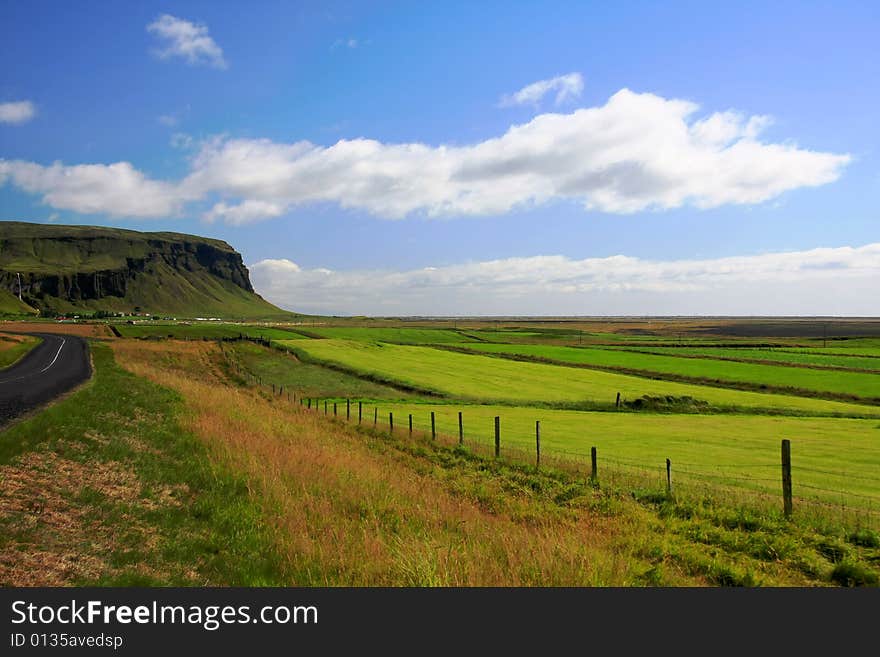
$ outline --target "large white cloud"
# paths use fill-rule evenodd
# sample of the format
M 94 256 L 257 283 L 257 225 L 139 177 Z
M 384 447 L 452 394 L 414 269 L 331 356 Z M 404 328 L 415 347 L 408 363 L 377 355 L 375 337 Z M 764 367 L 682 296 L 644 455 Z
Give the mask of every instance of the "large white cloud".
M 655 261 L 623 256 L 577 260 L 559 256 L 516 258 L 403 271 L 332 271 L 328 269 L 305 269 L 288 260 L 263 260 L 249 266 L 255 288 L 265 297 L 278 305 L 305 312 L 378 315 L 711 315 L 877 315 L 876 284 L 880 277 L 880 242 L 855 248 L 847 247 L 702 260 Z
M 5 123 L 15 125 L 19 125 L 29 121 L 36 115 L 36 109 L 34 105 L 31 101 L 17 101 L 13 102 L 0 103 L 0 123 Z
M 568 100 L 573 100 L 581 95 L 583 88 L 583 79 L 580 73 L 575 72 L 549 79 L 542 80 L 529 84 L 513 94 L 504 95 L 498 104 L 503 107 L 518 105 L 536 105 L 549 93 L 555 92 L 555 104 L 559 105 Z
M 101 186 L 107 195 L 102 204 L 94 187 L 84 190 L 90 201 L 82 204 L 73 189 L 61 194 L 46 186 L 37 188 L 55 208 L 75 209 L 85 205 L 96 211 L 125 216 L 130 202 L 122 198 L 138 179 L 150 196 L 168 197 L 174 207 L 190 200 L 219 196 L 207 217 L 239 224 L 275 217 L 296 206 L 325 201 L 396 220 L 416 213 L 434 217 L 502 214 L 514 209 L 560 200 L 578 201 L 586 209 L 620 214 L 690 205 L 704 209 L 727 204 L 756 204 L 792 190 L 836 181 L 851 156 L 810 150 L 788 143 L 764 143 L 758 137 L 769 121 L 765 116 L 746 116 L 730 111 L 698 117 L 693 103 L 623 89 L 602 106 L 580 109 L 569 114 L 545 113 L 494 138 L 468 146 L 434 146 L 418 143 L 387 144 L 369 139 L 342 140 L 327 147 L 306 142 L 280 143 L 266 139 L 213 138 L 204 143 L 191 161 L 191 173 L 177 183 L 158 183 L 132 169 L 118 179 L 131 185 L 123 191 Z M 53 178 L 60 186 L 69 187 L 61 176 Z M 145 209 L 132 216 L 152 216 Z M 164 215 L 159 205 L 153 216 Z
M 401 218 L 418 211 L 433 216 L 496 214 L 556 199 L 574 199 L 590 209 L 619 213 L 675 208 L 689 203 L 704 209 L 730 203 L 759 203 L 792 189 L 826 184 L 836 179 L 850 156 L 805 150 L 790 144 L 761 143 L 757 137 L 767 117 L 746 117 L 729 111 L 693 120 L 697 107 L 691 103 L 621 90 L 603 106 L 578 110 L 569 114 L 542 114 L 525 124 L 512 127 L 503 136 L 465 147 L 433 147 L 420 143 L 388 144 L 366 139 L 342 140 L 329 148 L 303 142 L 289 144 L 249 139 L 214 140 L 203 148 L 187 183 L 198 188 L 289 206 L 324 200 L 390 218 Z
M 147 31 L 157 36 L 162 43 L 161 47 L 155 50 L 155 54 L 162 59 L 167 59 L 173 57 L 180 57 L 184 59 L 191 65 L 205 64 L 224 70 L 227 66 L 222 50 L 209 34 L 208 27 L 166 14 L 163 14 L 147 26 Z

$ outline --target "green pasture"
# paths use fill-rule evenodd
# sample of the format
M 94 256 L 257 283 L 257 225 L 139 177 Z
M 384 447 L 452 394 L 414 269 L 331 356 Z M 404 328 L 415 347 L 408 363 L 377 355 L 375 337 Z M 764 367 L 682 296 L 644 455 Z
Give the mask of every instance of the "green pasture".
M 511 361 L 487 356 L 464 354 L 424 347 L 332 340 L 284 341 L 285 346 L 316 360 L 336 364 L 386 382 L 394 382 L 458 397 L 489 402 L 502 400 L 531 404 L 569 402 L 612 406 L 619 391 L 624 399 L 633 400 L 645 395 L 660 396 L 691 397 L 719 407 L 735 407 L 741 410 L 794 413 L 811 415 L 880 416 L 880 408 L 870 406 L 777 394 L 768 394 L 657 380 L 600 371 L 536 363 Z
M 414 344 L 452 343 L 470 342 L 474 339 L 452 329 L 411 328 L 327 327 L 318 327 L 310 326 L 305 330 L 307 334 L 323 338 L 351 340 L 373 342 L 384 342 Z
M 823 353 L 814 349 L 770 348 L 672 347 L 645 346 L 636 348 L 630 347 L 609 347 L 609 349 L 618 349 L 622 350 L 635 349 L 641 352 L 648 352 L 655 354 L 683 357 L 688 356 L 749 361 L 764 361 L 787 365 L 796 365 L 831 368 L 880 371 L 880 357 L 862 356 L 850 353 L 836 354 Z
M 468 344 L 468 349 L 492 353 L 511 354 L 580 365 L 619 368 L 700 379 L 781 388 L 794 388 L 807 391 L 832 393 L 842 395 L 853 395 L 868 399 L 880 398 L 880 376 L 869 373 L 823 370 L 696 358 L 683 358 L 670 355 L 649 354 L 623 350 L 535 345 Z

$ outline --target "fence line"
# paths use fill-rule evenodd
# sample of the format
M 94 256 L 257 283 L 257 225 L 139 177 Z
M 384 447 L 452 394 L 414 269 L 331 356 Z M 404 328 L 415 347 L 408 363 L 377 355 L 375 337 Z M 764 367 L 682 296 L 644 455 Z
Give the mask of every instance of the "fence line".
M 614 482 L 622 476 L 634 476 L 618 470 L 633 469 L 640 472 L 643 479 L 650 480 L 657 478 L 671 496 L 672 490 L 671 476 L 676 476 L 676 491 L 680 493 L 684 483 L 685 488 L 697 486 L 692 479 L 719 482 L 702 484 L 709 492 L 724 489 L 767 500 L 779 500 L 778 495 L 770 495 L 762 484 L 785 485 L 781 478 L 739 476 L 728 473 L 711 473 L 692 469 L 699 464 L 677 461 L 670 463 L 637 461 L 603 453 L 597 458 L 596 448 L 592 447 L 589 453 L 562 449 L 554 446 L 542 445 L 543 427 L 536 421 L 533 457 L 521 444 L 507 444 L 502 448 L 501 416 L 495 416 L 495 439 L 470 429 L 465 439 L 463 411 L 457 411 L 458 435 L 442 434 L 437 431 L 436 410 L 431 410 L 429 426 L 423 429 L 420 422 L 414 422 L 415 414 L 410 414 L 410 436 L 417 432 L 434 441 L 441 439 L 444 444 L 464 446 L 471 445 L 497 458 L 503 457 L 516 461 L 533 461 L 536 468 L 543 463 L 562 462 L 566 468 L 578 471 L 583 467 L 589 474 L 591 483 L 599 484 L 597 461 L 600 457 L 609 480 Z M 880 509 L 873 508 L 873 503 L 880 505 L 880 497 L 844 490 L 821 487 L 795 480 L 793 488 L 812 490 L 831 495 L 841 495 L 841 503 L 835 503 L 817 498 L 794 495 L 787 499 L 797 502 L 798 507 L 820 506 L 858 517 L 880 517 Z M 272 390 L 273 396 L 283 398 L 286 391 L 288 401 L 298 401 L 302 411 L 320 412 L 320 401 L 324 402 L 324 414 L 332 421 L 354 424 L 351 415 L 351 399 L 345 399 L 346 415 L 337 415 L 335 400 L 332 417 L 328 412 L 328 399 L 315 399 L 271 383 L 264 383 L 261 377 L 251 374 L 234 363 L 237 372 L 246 376 L 257 386 Z M 880 478 L 822 469 L 799 465 L 795 454 L 794 474 L 812 473 L 880 483 Z M 748 469 L 785 468 L 783 463 L 727 463 L 716 466 L 721 469 Z M 369 404 L 373 406 L 373 430 L 379 430 L 379 404 Z M 849 505 L 844 498 L 854 498 L 869 501 L 870 507 Z M 358 401 L 357 425 L 362 425 L 364 401 Z M 389 433 L 393 433 L 393 413 L 388 413 Z M 759 487 L 748 487 L 731 482 L 759 483 Z

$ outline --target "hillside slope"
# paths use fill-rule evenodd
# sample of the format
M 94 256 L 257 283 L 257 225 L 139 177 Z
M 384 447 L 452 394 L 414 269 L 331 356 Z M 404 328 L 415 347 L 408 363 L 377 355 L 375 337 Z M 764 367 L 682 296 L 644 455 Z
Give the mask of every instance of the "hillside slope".
M 22 302 L 37 310 L 63 313 L 81 311 L 146 312 L 156 314 L 257 318 L 290 315 L 255 294 L 240 254 L 223 241 L 189 235 L 166 232 L 151 233 L 103 227 L 50 225 L 19 222 L 0 222 L 0 296 L 3 300 L 1 311 L 12 312 L 17 308 L 20 276 Z

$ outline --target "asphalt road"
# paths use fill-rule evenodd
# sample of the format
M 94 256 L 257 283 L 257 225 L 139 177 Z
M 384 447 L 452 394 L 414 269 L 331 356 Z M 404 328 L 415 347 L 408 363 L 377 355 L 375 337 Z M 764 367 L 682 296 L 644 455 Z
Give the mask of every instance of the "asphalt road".
M 13 418 L 48 402 L 91 377 L 91 370 L 87 342 L 78 336 L 37 333 L 32 335 L 42 338 L 42 342 L 17 363 L 8 369 L 0 370 L 0 429 Z

